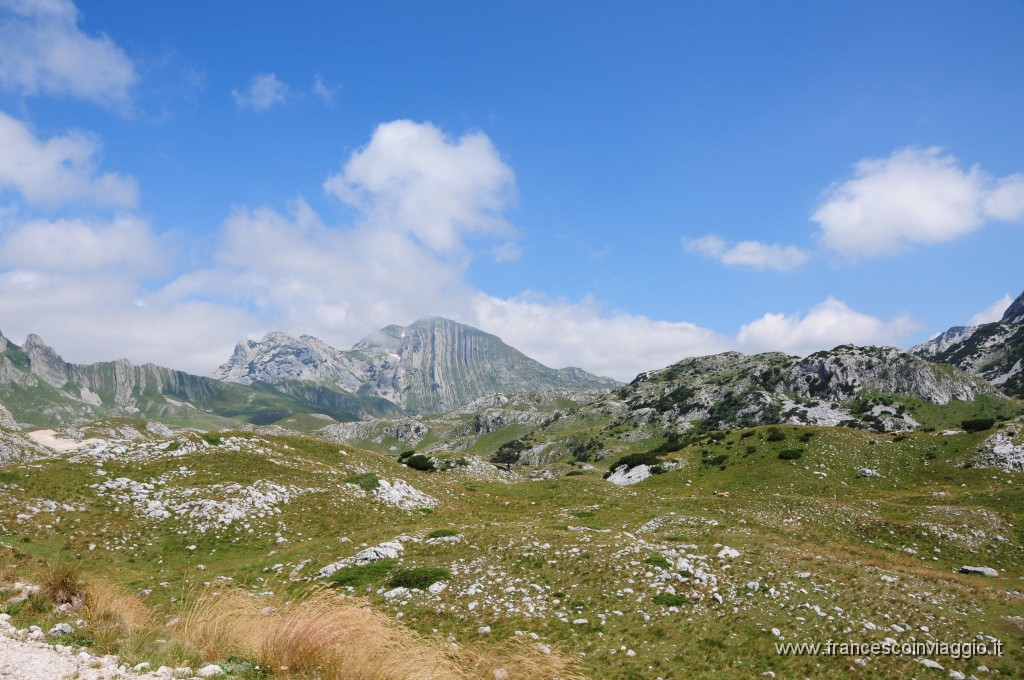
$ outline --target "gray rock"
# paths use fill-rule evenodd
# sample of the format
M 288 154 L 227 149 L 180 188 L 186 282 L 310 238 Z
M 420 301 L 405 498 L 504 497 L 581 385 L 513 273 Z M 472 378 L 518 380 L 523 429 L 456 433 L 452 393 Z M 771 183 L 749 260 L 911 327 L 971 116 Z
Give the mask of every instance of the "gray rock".
M 998 577 L 999 574 L 997 570 L 989 567 L 967 566 L 962 566 L 960 569 L 960 573 L 967 574 L 976 574 L 991 577 Z

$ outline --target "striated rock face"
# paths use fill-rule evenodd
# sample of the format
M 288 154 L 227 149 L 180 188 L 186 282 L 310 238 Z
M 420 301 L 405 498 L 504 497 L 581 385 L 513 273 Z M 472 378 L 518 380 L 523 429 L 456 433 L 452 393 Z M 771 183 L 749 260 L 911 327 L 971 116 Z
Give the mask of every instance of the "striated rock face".
M 933 361 L 952 365 L 986 379 L 1006 394 L 1024 399 L 1024 292 L 1010 306 L 999 321 L 979 326 L 952 328 L 933 339 L 912 348 L 910 352 Z
M 418 321 L 406 327 L 388 326 L 364 338 L 349 351 L 340 351 L 311 336 L 296 338 L 283 333 L 269 333 L 260 342 L 244 341 L 237 346 L 230 360 L 213 373 L 216 378 L 247 384 L 258 382 L 278 383 L 284 380 L 299 380 L 338 384 L 361 395 L 383 398 L 412 412 L 438 412 L 461 407 L 479 398 L 494 394 L 561 389 L 581 390 L 613 387 L 619 384 L 610 379 L 597 377 L 576 368 L 556 370 L 546 367 L 504 343 L 498 337 L 447 319 L 435 317 Z

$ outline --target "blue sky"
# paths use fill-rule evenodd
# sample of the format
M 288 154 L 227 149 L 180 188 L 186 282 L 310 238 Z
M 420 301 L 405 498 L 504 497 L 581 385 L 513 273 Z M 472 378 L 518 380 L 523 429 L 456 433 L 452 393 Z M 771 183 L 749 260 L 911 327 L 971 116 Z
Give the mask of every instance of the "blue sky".
M 808 352 L 846 342 L 911 345 L 950 325 L 991 318 L 1024 288 L 1024 133 L 1024 6 L 1018 2 L 824 3 L 378 3 L 131 3 L 0 0 L 0 331 L 16 342 L 36 331 L 72 361 L 126 357 L 207 373 L 228 356 L 235 340 L 273 330 L 312 334 L 345 348 L 377 327 L 438 313 L 481 327 L 550 365 L 576 365 L 622 379 L 691 355 L 727 350 Z

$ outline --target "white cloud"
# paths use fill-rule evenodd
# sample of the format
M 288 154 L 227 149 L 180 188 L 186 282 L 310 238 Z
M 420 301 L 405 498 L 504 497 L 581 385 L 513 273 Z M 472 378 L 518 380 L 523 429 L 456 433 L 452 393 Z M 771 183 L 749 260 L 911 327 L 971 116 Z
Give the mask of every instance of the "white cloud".
M 157 272 L 161 262 L 161 247 L 148 225 L 134 217 L 126 216 L 109 223 L 92 222 L 79 219 L 62 219 L 54 221 L 34 220 L 19 225 L 11 231 L 0 231 L 0 266 L 27 271 L 75 275 L 97 273 L 114 269 L 125 274 L 144 275 Z
M 257 111 L 265 111 L 277 104 L 284 104 L 289 95 L 289 88 L 284 82 L 280 81 L 274 73 L 255 74 L 246 89 L 241 92 L 233 88 L 232 94 L 238 107 L 243 109 L 248 108 Z
M 908 148 L 896 151 L 887 158 L 862 160 L 855 165 L 854 177 L 827 190 L 824 202 L 811 217 L 821 228 L 821 240 L 824 246 L 846 257 L 875 256 L 898 252 L 914 245 L 947 242 L 979 229 L 989 220 L 1017 221 L 1024 218 L 1024 176 L 1014 175 L 997 181 L 976 166 L 968 170 L 960 169 L 956 158 L 936 148 L 920 149 Z
M 493 259 L 497 262 L 515 261 L 521 257 L 522 252 L 519 246 L 513 242 L 506 242 L 492 248 L 492 253 Z
M 708 259 L 713 259 L 730 266 L 745 266 L 760 270 L 771 269 L 779 271 L 792 270 L 804 264 L 809 258 L 808 253 L 794 246 L 785 246 L 778 244 L 767 244 L 756 241 L 743 241 L 733 245 L 714 235 L 709 235 L 695 239 L 683 238 L 683 246 L 689 252 L 696 252 Z
M 0 318 L 12 338 L 36 331 L 73 361 L 107 360 L 121 355 L 205 374 L 227 359 L 234 341 L 272 330 L 313 334 L 343 349 L 379 327 L 433 315 L 447 316 L 496 334 L 520 350 L 552 367 L 577 366 L 622 380 L 688 357 L 735 349 L 751 352 L 772 349 L 802 353 L 846 343 L 894 343 L 914 325 L 904 318 L 883 322 L 830 298 L 804 315 L 769 314 L 748 324 L 733 338 L 692 323 L 661 321 L 604 307 L 592 298 L 569 301 L 525 293 L 505 299 L 481 293 L 467 281 L 467 268 L 474 254 L 513 255 L 515 244 L 505 239 L 514 232 L 502 214 L 514 195 L 514 176 L 482 132 L 451 139 L 432 125 L 401 121 L 380 126 L 367 146 L 352 154 L 341 173 L 328 179 L 324 188 L 358 209 L 354 224 L 329 225 L 301 198 L 284 213 L 267 207 L 236 209 L 228 216 L 210 268 L 186 272 L 164 286 L 152 289 L 151 268 L 172 257 L 143 220 L 126 216 L 107 222 L 70 219 L 14 223 L 10 214 L 0 218 Z
M 44 140 L 39 140 L 25 124 L 0 112 L 0 184 L 0 190 L 7 188 L 16 190 L 30 203 L 53 205 L 70 201 L 85 200 L 98 204 L 125 207 L 133 206 L 137 199 L 136 180 L 116 173 L 97 174 L 96 159 L 101 147 L 95 136 L 79 131 L 74 131 Z
M 335 86 L 328 86 L 325 82 L 320 74 L 317 74 L 312 88 L 312 92 L 323 101 L 326 105 L 331 106 L 335 103 L 336 96 L 342 89 L 341 85 Z
M 341 173 L 329 177 L 324 185 L 325 191 L 363 211 L 366 221 L 378 227 L 412 235 L 436 252 L 453 252 L 461 248 L 465 238 L 475 234 L 509 236 L 515 232 L 501 214 L 515 197 L 514 173 L 503 161 L 488 137 L 481 132 L 471 132 L 454 141 L 432 124 L 399 120 L 377 126 L 370 143 L 350 156 Z
M 78 29 L 79 12 L 71 0 L 0 0 L 0 83 L 5 88 L 29 96 L 41 94 L 68 95 L 92 101 L 102 106 L 126 112 L 130 109 L 130 90 L 137 80 L 133 64 L 121 49 L 107 36 L 90 37 Z
M 845 303 L 830 296 L 823 302 L 813 307 L 806 315 L 770 313 L 741 327 L 735 341 L 737 347 L 746 352 L 780 351 L 801 355 L 843 344 L 872 345 L 897 345 L 921 326 L 906 316 L 899 316 L 887 321 L 853 310 Z
M 1005 312 L 1013 302 L 1013 299 L 1008 293 L 1003 296 L 988 307 L 972 316 L 967 325 L 974 326 L 999 321 Z
M 477 294 L 463 319 L 470 324 L 497 335 L 517 349 L 551 367 L 579 366 L 594 373 L 628 381 L 642 371 L 663 367 L 689 356 L 717 353 L 732 348 L 729 339 L 713 331 L 691 323 L 660 321 L 620 311 L 607 312 L 590 297 L 576 303 L 563 300 L 553 300 L 528 294 L 506 299 Z

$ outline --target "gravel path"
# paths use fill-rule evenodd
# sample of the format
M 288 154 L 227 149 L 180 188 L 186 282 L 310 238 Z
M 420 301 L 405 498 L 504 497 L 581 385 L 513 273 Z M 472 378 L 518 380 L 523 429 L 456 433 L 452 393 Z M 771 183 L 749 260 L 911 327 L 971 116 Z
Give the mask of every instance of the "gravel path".
M 0 635 L 0 680 L 32 680 L 76 678 L 80 680 L 104 680 L 118 678 L 125 680 L 141 678 L 157 678 L 155 674 L 138 675 L 124 666 L 119 667 L 116 657 L 95 657 L 83 652 L 76 655 L 69 649 L 59 646 L 62 651 L 58 651 L 54 646 L 43 643 L 23 641 Z

